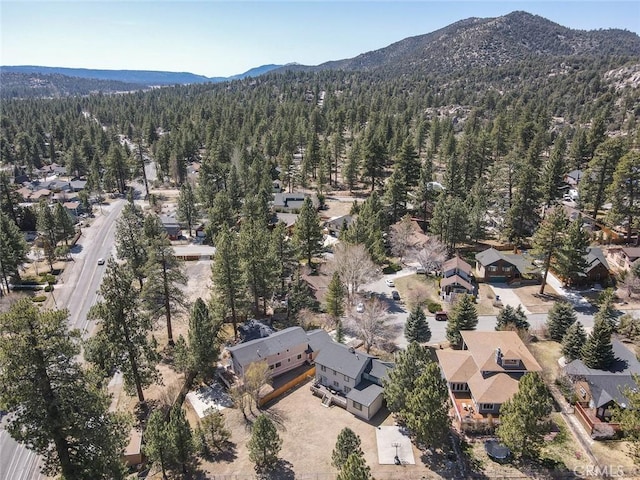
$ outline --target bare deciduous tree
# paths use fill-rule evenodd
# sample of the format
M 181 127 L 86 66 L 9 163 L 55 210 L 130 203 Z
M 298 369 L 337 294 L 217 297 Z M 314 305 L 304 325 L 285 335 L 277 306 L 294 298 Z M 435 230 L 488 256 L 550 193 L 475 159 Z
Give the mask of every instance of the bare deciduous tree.
M 381 274 L 378 267 L 373 262 L 370 255 L 363 244 L 355 244 L 339 243 L 334 248 L 334 253 L 333 260 L 328 264 L 329 273 L 338 272 L 341 280 L 347 287 L 347 296 L 350 301 L 352 297 L 363 283 L 370 282 L 380 278 Z
M 407 214 L 398 222 L 391 226 L 390 233 L 390 241 L 392 253 L 398 256 L 401 263 L 405 256 L 409 252 L 415 247 L 417 235 L 420 233 L 417 224 L 412 221 L 411 217 Z
M 372 347 L 383 343 L 392 339 L 393 335 L 392 326 L 387 323 L 391 317 L 388 313 L 388 308 L 386 303 L 374 297 L 372 300 L 366 302 L 364 308 L 364 312 L 358 315 L 349 319 L 349 328 L 355 332 L 358 337 L 362 339 L 367 353 L 369 353 Z
M 260 392 L 263 386 L 271 383 L 271 377 L 268 363 L 266 361 L 255 362 L 251 363 L 247 368 L 244 375 L 244 386 L 245 390 L 253 401 L 257 409 L 259 409 Z
M 636 294 L 640 294 L 640 278 L 632 271 L 626 272 L 618 278 L 618 290 L 623 294 L 620 295 L 630 299 Z
M 430 236 L 416 248 L 412 254 L 412 256 L 426 272 L 440 269 L 447 256 L 447 247 L 438 239 L 436 237 Z

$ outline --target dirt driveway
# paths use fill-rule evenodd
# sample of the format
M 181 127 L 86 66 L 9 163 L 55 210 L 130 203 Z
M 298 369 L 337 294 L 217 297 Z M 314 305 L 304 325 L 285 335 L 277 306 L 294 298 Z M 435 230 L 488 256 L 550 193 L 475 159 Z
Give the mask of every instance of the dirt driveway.
M 265 412 L 275 421 L 283 444 L 279 457 L 283 460 L 283 467 L 274 478 L 303 478 L 323 480 L 334 479 L 337 472 L 331 465 L 331 454 L 341 428 L 348 427 L 360 436 L 366 461 L 377 480 L 402 478 L 409 479 L 434 478 L 444 478 L 428 469 L 422 461 L 422 453 L 413 446 L 416 465 L 379 465 L 376 441 L 376 428 L 380 425 L 393 425 L 393 417 L 384 409 L 369 423 L 361 420 L 336 405 L 328 408 L 321 405 L 321 399 L 313 396 L 309 388 L 309 383 L 305 383 L 268 406 Z M 228 427 L 232 432 L 232 441 L 236 446 L 233 454 L 224 456 L 215 463 L 204 462 L 200 465 L 210 478 L 219 475 L 235 475 L 240 479 L 253 478 L 254 472 L 253 465 L 249 460 L 246 444 L 250 438 L 250 424 L 244 420 L 241 413 L 235 408 L 223 410 Z

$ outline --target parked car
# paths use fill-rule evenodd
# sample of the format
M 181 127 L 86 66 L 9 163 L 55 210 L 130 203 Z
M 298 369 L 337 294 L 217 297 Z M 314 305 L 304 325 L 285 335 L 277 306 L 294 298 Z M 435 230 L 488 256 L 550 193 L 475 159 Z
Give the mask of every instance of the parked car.
M 398 291 L 393 289 L 391 293 L 393 300 L 398 301 L 400 300 L 400 296 Z
M 394 287 L 395 285 L 393 280 L 391 279 L 386 279 L 385 282 L 388 287 Z
M 416 273 L 419 274 L 426 274 L 426 269 L 424 267 L 420 266 L 418 266 L 416 270 Z
M 104 265 L 105 263 L 105 262 L 104 258 L 99 258 L 97 262 L 98 265 Z
M 446 321 L 448 320 L 448 316 L 447 312 L 443 311 L 439 311 L 435 313 L 435 320 L 438 321 Z
M 363 313 L 364 311 L 364 304 L 361 302 L 357 304 L 356 308 L 356 312 L 359 313 Z

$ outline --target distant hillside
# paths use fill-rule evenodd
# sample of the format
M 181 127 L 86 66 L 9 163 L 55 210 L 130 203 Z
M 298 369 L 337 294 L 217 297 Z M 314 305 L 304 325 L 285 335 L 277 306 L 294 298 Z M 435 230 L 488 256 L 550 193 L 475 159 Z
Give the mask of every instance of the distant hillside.
M 0 70 L 0 98 L 23 98 L 50 97 L 55 98 L 75 95 L 80 96 L 96 93 L 111 93 L 141 90 L 143 85 L 110 80 L 103 80 L 73 77 L 57 74 L 17 73 Z
M 586 31 L 569 29 L 539 16 L 519 11 L 498 18 L 471 18 L 457 22 L 434 32 L 405 39 L 381 49 L 361 54 L 353 58 L 327 62 L 315 67 L 303 66 L 282 68 L 289 70 L 318 70 L 381 71 L 396 75 L 422 73 L 441 78 L 474 70 L 498 67 L 534 59 L 540 60 L 567 57 L 586 57 L 615 56 L 636 58 L 640 56 L 640 37 L 634 33 L 622 30 L 604 30 Z

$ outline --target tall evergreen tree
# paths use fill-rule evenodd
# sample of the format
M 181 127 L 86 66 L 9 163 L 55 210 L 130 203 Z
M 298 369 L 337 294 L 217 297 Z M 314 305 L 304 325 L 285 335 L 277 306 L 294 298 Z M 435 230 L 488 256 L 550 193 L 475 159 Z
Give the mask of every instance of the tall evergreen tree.
M 125 260 L 129 268 L 133 273 L 139 283 L 141 289 L 143 285 L 143 281 L 146 276 L 145 266 L 148 258 L 147 245 L 144 235 L 141 235 L 145 221 L 142 210 L 131 202 L 127 202 L 123 208 L 121 216 L 116 221 L 116 230 L 115 234 L 116 252 L 119 258 Z
M 186 222 L 189 230 L 189 235 L 192 236 L 192 227 L 197 220 L 199 214 L 197 201 L 195 193 L 190 183 L 186 182 L 181 185 L 177 206 L 177 216 L 179 220 Z
M 566 228 L 567 220 L 566 216 L 562 208 L 554 208 L 545 218 L 534 235 L 532 241 L 534 247 L 533 254 L 543 260 L 543 273 L 541 285 L 539 293 L 543 296 L 546 283 L 547 276 L 554 256 L 562 244 L 563 239 L 562 235 Z
M 607 186 L 607 196 L 612 200 L 612 206 L 609 216 L 610 222 L 614 225 L 625 222 L 627 231 L 627 243 L 631 243 L 633 226 L 640 215 L 640 153 L 635 150 L 624 155 L 620 160 L 613 174 L 611 183 Z
M 547 325 L 548 332 L 551 339 L 557 342 L 561 342 L 568 330 L 577 320 L 577 316 L 575 311 L 570 303 L 565 301 L 557 301 L 548 312 Z
M 84 370 L 77 360 L 80 350 L 80 336 L 78 331 L 67 332 L 67 311 L 40 310 L 27 298 L 14 304 L 7 312 L 0 314 L 0 384 L 0 404 L 8 413 L 5 429 L 12 437 L 43 457 L 45 473 L 52 476 L 59 474 L 68 479 L 124 479 L 126 474 L 119 456 L 126 443 L 127 422 L 123 416 L 108 412 L 109 400 L 97 386 L 94 378 Z
M 323 248 L 323 236 L 318 214 L 310 198 L 305 199 L 298 218 L 295 224 L 293 240 L 299 252 L 301 257 L 307 260 L 307 264 L 311 266 L 313 256 L 322 252 Z
M 576 321 L 568 328 L 562 339 L 562 347 L 561 351 L 565 359 L 565 362 L 568 363 L 576 359 L 581 358 L 582 349 L 585 344 L 587 336 L 581 322 Z
M 407 397 L 405 406 L 401 413 L 407 425 L 419 443 L 431 446 L 443 446 L 447 440 L 451 421 L 449 415 L 449 396 L 446 381 L 443 377 L 439 365 L 434 362 L 430 362 L 416 379 L 412 390 L 406 392 Z
M 607 321 L 601 318 L 595 318 L 592 331 L 588 336 L 581 351 L 581 359 L 586 366 L 593 369 L 601 370 L 605 370 L 611 366 L 615 360 L 615 356 L 611 341 L 611 328 Z
M 337 438 L 335 447 L 332 453 L 332 465 L 340 471 L 351 454 L 356 454 L 362 457 L 364 454 L 361 448 L 361 438 L 348 427 L 344 427 L 340 432 Z
M 176 455 L 174 442 L 171 441 L 171 436 L 168 423 L 165 419 L 165 415 L 159 410 L 154 410 L 149 417 L 147 423 L 144 433 L 145 442 L 143 448 L 144 454 L 153 462 L 159 462 L 161 468 L 163 479 L 167 480 L 166 470 L 173 464 Z
M 405 409 L 407 397 L 407 392 L 413 391 L 416 380 L 427 366 L 433 361 L 430 356 L 428 349 L 415 342 L 411 342 L 407 347 L 407 349 L 399 352 L 396 356 L 395 361 L 395 368 L 389 371 L 388 377 L 383 378 L 383 394 L 388 407 L 391 412 L 398 414 Z
M 240 255 L 238 249 L 237 240 L 235 234 L 227 228 L 224 228 L 218 235 L 215 242 L 216 246 L 216 253 L 212 267 L 213 290 L 218 296 L 220 300 L 230 311 L 234 332 L 234 338 L 237 338 L 237 325 L 245 291 L 243 285 L 242 272 L 240 266 Z
M 19 268 L 25 260 L 29 249 L 26 242 L 23 234 L 18 228 L 11 218 L 4 212 L 0 211 L 0 297 L 3 296 L 4 292 L 9 293 L 9 281 L 11 277 L 19 278 Z
M 173 315 L 188 308 L 182 287 L 186 286 L 187 278 L 184 272 L 184 264 L 176 258 L 175 254 L 167 235 L 163 232 L 160 236 L 156 237 L 149 246 L 149 256 L 145 267 L 147 278 L 142 290 L 142 298 L 152 320 L 164 318 L 167 328 L 168 344 L 173 345 L 172 319 Z
M 544 443 L 543 438 L 550 431 L 551 425 L 548 418 L 552 411 L 552 402 L 550 394 L 541 376 L 537 372 L 525 374 L 519 381 L 518 391 L 514 394 L 512 398 L 503 403 L 500 409 L 500 424 L 496 431 L 497 436 L 511 451 L 517 457 L 524 457 L 537 458 L 540 448 Z
M 431 331 L 424 311 L 418 303 L 411 312 L 406 322 L 404 331 L 406 340 L 411 343 L 413 342 L 422 343 L 428 342 L 431 338 Z
M 428 157 L 423 163 L 420 171 L 420 175 L 414 194 L 416 203 L 419 205 L 420 216 L 425 222 L 428 218 L 429 214 L 437 195 L 433 185 L 433 166 L 432 159 Z
M 583 225 L 582 217 L 579 217 L 571 222 L 565 234 L 561 244 L 553 257 L 553 264 L 554 268 L 565 284 L 572 283 L 584 274 L 588 266 L 587 257 L 589 246 L 589 235 Z
M 277 432 L 274 423 L 266 415 L 262 414 L 257 418 L 253 424 L 251 437 L 247 445 L 249 452 L 249 458 L 255 464 L 255 468 L 258 473 L 262 473 L 272 470 L 277 465 L 279 453 L 282 445 L 282 441 Z
M 461 348 L 462 344 L 462 338 L 459 331 L 470 330 L 475 330 L 478 322 L 478 315 L 471 295 L 462 295 L 448 316 L 446 331 L 446 337 L 454 348 Z
M 337 321 L 344 313 L 344 303 L 346 295 L 346 289 L 340 278 L 338 271 L 334 272 L 331 280 L 327 288 L 327 292 L 325 298 L 325 309 L 334 321 Z
M 191 458 L 195 450 L 192 431 L 189 423 L 180 404 L 176 403 L 171 410 L 170 418 L 168 426 L 169 439 L 172 444 L 174 449 L 176 462 L 180 465 L 183 474 L 187 474 L 187 465 Z
M 64 206 L 60 203 L 56 203 L 54 210 L 54 214 L 57 236 L 57 241 L 63 240 L 67 246 L 68 244 L 68 239 L 75 234 L 74 222 Z
M 141 312 L 139 294 L 132 286 L 132 275 L 125 265 L 120 265 L 110 258 L 99 291 L 101 298 L 89 311 L 88 318 L 98 320 L 99 332 L 90 339 L 85 353 L 89 362 L 102 363 L 101 367 L 107 372 L 117 369 L 123 373 L 124 385 L 128 392 L 135 391 L 139 402 L 145 403 L 143 389 L 157 379 L 156 365 L 159 359 L 155 347 L 155 341 L 148 336 L 152 329 L 150 318 Z
M 370 472 L 370 468 L 366 463 L 364 456 L 353 453 L 348 456 L 341 470 L 335 480 L 372 480 L 372 476 Z
M 497 323 L 495 328 L 497 331 L 513 329 L 521 330 L 525 331 L 529 329 L 529 323 L 521 305 L 514 309 L 511 305 L 507 305 L 501 310 L 497 316 Z

